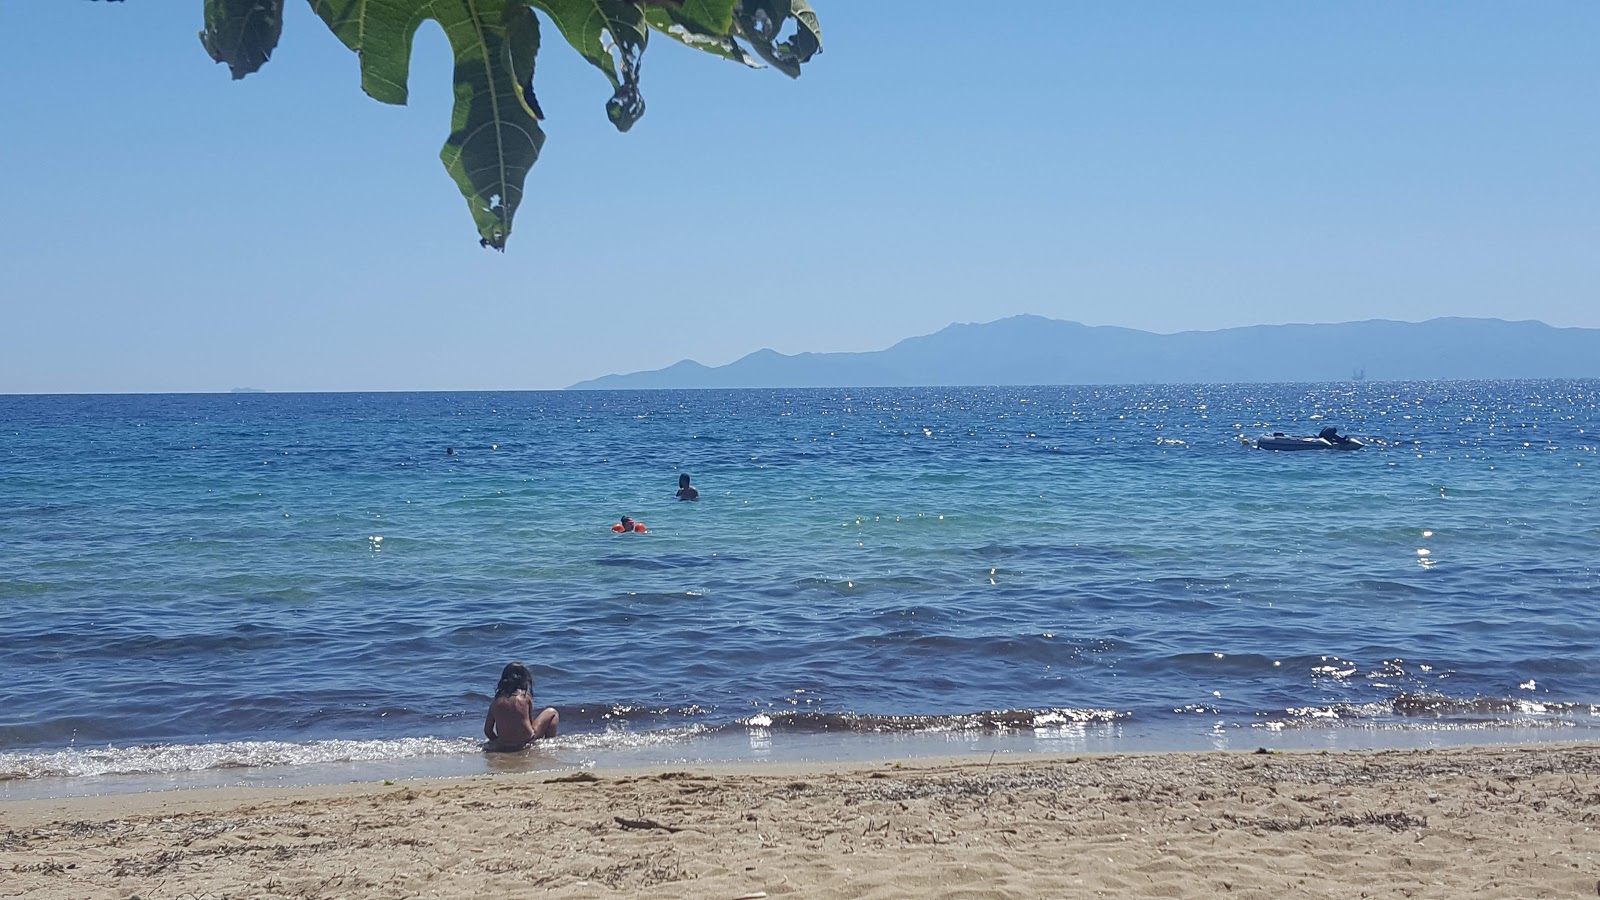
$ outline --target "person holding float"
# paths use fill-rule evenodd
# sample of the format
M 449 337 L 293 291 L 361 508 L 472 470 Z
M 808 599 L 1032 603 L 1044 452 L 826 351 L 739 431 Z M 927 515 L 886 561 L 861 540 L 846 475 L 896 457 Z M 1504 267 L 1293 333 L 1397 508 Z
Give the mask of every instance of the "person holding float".
M 622 516 L 619 523 L 611 526 L 611 530 L 616 533 L 646 533 L 649 531 L 642 522 L 637 522 L 630 517 L 626 516 Z

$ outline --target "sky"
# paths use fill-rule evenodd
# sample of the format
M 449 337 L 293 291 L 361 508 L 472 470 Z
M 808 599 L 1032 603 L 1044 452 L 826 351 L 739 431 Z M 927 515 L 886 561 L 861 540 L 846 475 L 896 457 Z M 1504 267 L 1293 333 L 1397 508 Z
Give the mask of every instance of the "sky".
M 658 368 L 686 358 L 717 366 L 764 347 L 784 352 L 872 350 L 949 325 L 1025 314 L 1167 332 L 1275 323 L 1483 316 L 1600 328 L 1600 3 L 1365 0 L 1104 3 L 1073 0 L 816 0 L 825 46 L 800 79 L 744 68 L 661 39 L 644 56 L 646 117 L 619 135 L 603 113 L 611 87 L 548 27 L 537 78 L 548 138 L 505 254 L 481 249 L 465 202 L 437 159 L 450 119 L 450 51 L 438 26 L 426 23 L 414 49 L 409 107 L 384 106 L 361 93 L 356 59 L 299 0 L 289 0 L 282 44 L 262 71 L 236 83 L 201 48 L 202 0 L 6 0 L 0 3 L 0 393 L 546 389 L 613 372 Z

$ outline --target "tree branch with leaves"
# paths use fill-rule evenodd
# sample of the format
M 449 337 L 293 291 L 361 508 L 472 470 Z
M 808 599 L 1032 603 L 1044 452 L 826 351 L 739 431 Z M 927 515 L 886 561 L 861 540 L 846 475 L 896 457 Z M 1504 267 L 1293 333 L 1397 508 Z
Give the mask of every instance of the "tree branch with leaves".
M 442 161 L 468 203 L 483 246 L 503 250 L 529 174 L 544 144 L 543 117 L 535 92 L 535 62 L 541 46 L 541 12 L 572 47 L 606 76 L 614 89 L 605 111 L 617 130 L 627 132 L 646 111 L 640 87 L 640 65 L 652 32 L 689 46 L 757 69 L 765 63 L 794 78 L 821 47 L 820 25 L 807 0 L 308 0 L 311 7 L 339 40 L 359 55 L 362 89 L 380 102 L 405 105 L 413 39 L 420 25 L 432 19 L 444 29 L 454 57 L 454 102 L 451 132 L 441 152 Z M 281 37 L 285 0 L 205 0 L 202 44 L 216 62 L 228 65 L 235 80 L 256 72 L 269 60 Z

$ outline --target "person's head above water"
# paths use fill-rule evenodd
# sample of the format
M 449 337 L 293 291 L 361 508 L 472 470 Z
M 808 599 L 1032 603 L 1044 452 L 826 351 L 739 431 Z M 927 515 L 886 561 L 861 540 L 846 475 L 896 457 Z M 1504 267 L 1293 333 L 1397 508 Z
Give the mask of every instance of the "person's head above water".
M 495 697 L 501 697 L 512 696 L 520 691 L 532 695 L 533 681 L 530 670 L 523 664 L 519 662 L 513 662 L 504 667 L 496 687 Z
M 687 488 L 690 486 L 690 476 L 686 473 L 682 473 L 679 478 L 679 490 Z
M 620 523 L 624 530 L 627 531 L 632 529 L 634 525 L 634 520 L 630 517 L 625 515 L 620 518 Z

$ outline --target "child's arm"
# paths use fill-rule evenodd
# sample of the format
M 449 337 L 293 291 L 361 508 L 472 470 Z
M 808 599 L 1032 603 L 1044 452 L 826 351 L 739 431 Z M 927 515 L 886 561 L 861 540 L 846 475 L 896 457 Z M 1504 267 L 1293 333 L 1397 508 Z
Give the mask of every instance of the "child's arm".
M 497 738 L 494 725 L 495 719 L 492 705 L 486 717 L 484 728 L 484 734 L 489 741 L 495 741 Z

